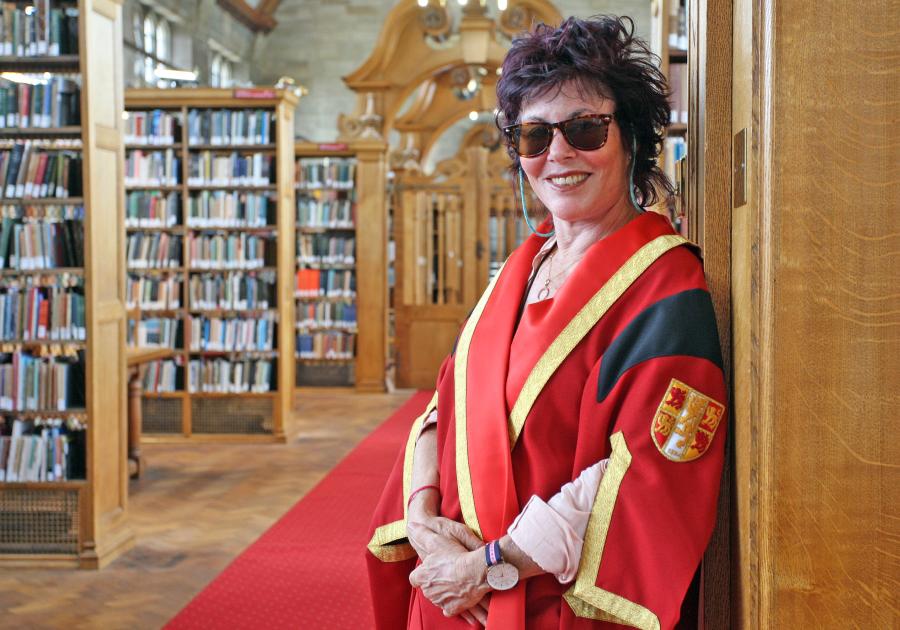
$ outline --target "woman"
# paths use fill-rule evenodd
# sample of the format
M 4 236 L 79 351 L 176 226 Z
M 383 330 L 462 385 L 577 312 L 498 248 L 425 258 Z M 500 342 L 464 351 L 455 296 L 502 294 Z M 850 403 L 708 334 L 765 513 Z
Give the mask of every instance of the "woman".
M 479 301 L 440 371 L 435 398 L 416 423 L 377 510 L 368 559 L 378 627 L 455 628 L 479 623 L 491 628 L 673 627 L 712 530 L 722 464 L 725 388 L 714 316 L 698 253 L 659 215 L 641 209 L 656 202 L 656 189 L 672 190 L 655 163 L 669 114 L 665 81 L 627 18 L 600 17 L 590 20 L 568 19 L 557 29 L 543 25 L 512 43 L 497 89 L 505 136 L 519 177 L 525 176 L 551 216 L 512 254 Z

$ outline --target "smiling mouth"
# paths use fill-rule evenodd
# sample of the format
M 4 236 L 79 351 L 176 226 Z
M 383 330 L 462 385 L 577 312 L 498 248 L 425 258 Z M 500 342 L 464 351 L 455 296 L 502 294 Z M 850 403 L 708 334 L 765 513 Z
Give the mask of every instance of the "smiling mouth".
M 559 177 L 554 177 L 548 178 L 548 181 L 556 187 L 563 188 L 575 186 L 586 180 L 590 176 L 587 174 L 578 174 L 574 175 L 570 175 Z

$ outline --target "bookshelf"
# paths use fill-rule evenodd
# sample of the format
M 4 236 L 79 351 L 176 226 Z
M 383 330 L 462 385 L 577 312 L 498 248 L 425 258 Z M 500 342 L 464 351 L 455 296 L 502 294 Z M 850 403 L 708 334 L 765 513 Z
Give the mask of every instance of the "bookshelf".
M 357 312 L 356 251 L 357 218 L 356 205 L 356 157 L 348 145 L 325 145 L 297 142 L 295 146 L 296 226 L 296 267 L 294 293 L 296 321 L 296 385 L 301 386 L 352 386 L 355 381 L 356 342 L 358 333 Z
M 108 264 L 123 257 L 124 231 L 121 215 L 122 109 L 121 52 L 108 44 L 121 39 L 121 2 L 114 0 L 40 2 L 26 11 L 25 3 L 5 3 L 0 10 L 2 30 L 0 56 L 0 166 L 2 222 L 0 229 L 0 309 L 3 325 L 0 334 L 0 464 L 0 565 L 100 568 L 129 548 L 134 540 L 127 521 L 127 477 L 124 278 L 121 266 Z
M 126 222 L 128 226 L 129 316 L 130 346 L 160 345 L 174 352 L 172 357 L 149 363 L 143 368 L 143 441 L 285 441 L 284 424 L 291 410 L 294 381 L 294 191 L 293 116 L 298 98 L 291 92 L 272 88 L 232 89 L 131 89 L 126 91 Z
M 688 78 L 688 34 L 687 30 L 688 12 L 687 0 L 654 0 L 651 11 L 652 17 L 651 47 L 660 58 L 660 68 L 668 79 L 671 92 L 670 102 L 672 113 L 666 132 L 665 144 L 659 159 L 660 165 L 675 185 L 676 191 L 674 198 L 661 202 L 657 210 L 669 216 L 676 228 L 683 234 L 687 234 L 686 214 L 684 205 L 685 177 L 684 168 L 687 149 L 689 83 Z
M 294 297 L 296 303 L 297 363 L 297 386 L 352 386 L 361 391 L 384 391 L 387 354 L 387 237 L 385 159 L 386 146 L 380 141 L 361 140 L 353 143 L 318 144 L 300 141 L 295 142 L 296 230 L 296 263 Z

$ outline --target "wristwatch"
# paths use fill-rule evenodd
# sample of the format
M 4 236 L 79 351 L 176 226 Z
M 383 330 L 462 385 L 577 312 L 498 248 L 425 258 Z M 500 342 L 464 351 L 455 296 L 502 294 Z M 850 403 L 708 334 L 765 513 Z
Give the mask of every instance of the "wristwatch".
M 518 584 L 519 576 L 518 570 L 514 565 L 504 562 L 501 553 L 499 541 L 496 540 L 485 546 L 485 556 L 487 568 L 487 582 L 490 587 L 495 590 L 502 591 L 511 589 Z

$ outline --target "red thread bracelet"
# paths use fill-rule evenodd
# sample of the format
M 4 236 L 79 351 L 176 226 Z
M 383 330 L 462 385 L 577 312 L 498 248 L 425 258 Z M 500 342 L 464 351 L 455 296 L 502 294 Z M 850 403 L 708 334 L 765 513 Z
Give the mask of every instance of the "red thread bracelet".
M 407 502 L 407 508 L 408 508 L 413 498 L 420 492 L 424 490 L 430 489 L 434 489 L 440 493 L 440 488 L 436 485 L 431 484 L 429 485 L 425 485 L 418 488 L 411 493 Z

